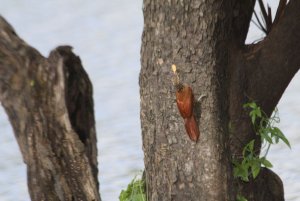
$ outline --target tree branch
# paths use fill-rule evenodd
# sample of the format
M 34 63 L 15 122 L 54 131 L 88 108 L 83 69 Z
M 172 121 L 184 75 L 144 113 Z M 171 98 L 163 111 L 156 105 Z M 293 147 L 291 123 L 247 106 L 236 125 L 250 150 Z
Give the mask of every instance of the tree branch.
M 279 4 L 274 20 L 273 24 L 276 25 L 279 21 L 285 9 L 287 2 L 287 0 L 280 0 Z
M 267 114 L 271 114 L 289 83 L 298 70 L 300 65 L 300 57 L 298 56 L 300 53 L 300 15 L 299 11 L 300 7 L 300 1 L 295 0 L 291 0 L 286 7 L 281 19 L 272 29 L 268 36 L 263 41 L 252 48 L 245 54 L 248 78 L 248 90 L 246 91 L 247 95 L 255 100 L 257 100 Z
M 45 58 L 34 49 L 28 45 L 18 37 L 13 28 L 0 16 L 0 100 L 7 113 L 23 156 L 24 161 L 27 165 L 29 193 L 33 201 L 48 200 L 73 200 L 96 201 L 100 200 L 97 183 L 97 160 L 96 137 L 93 113 L 92 88 L 89 80 L 81 65 L 80 59 L 73 54 L 70 47 L 61 47 L 51 52 L 49 58 Z
M 254 10 L 255 0 L 247 0 L 239 1 L 241 0 L 236 0 L 233 6 L 234 6 L 233 13 L 233 42 L 238 44 L 240 46 L 244 45 L 248 32 L 249 27 L 251 20 L 252 14 Z

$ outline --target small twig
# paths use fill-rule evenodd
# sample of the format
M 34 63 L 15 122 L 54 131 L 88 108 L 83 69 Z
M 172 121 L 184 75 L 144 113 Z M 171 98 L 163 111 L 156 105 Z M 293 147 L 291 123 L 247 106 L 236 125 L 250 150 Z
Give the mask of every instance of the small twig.
M 199 96 L 197 100 L 197 102 L 201 102 L 201 98 L 202 100 L 203 98 L 208 96 L 205 94 L 203 94 Z
M 260 20 L 257 15 L 256 11 L 254 11 L 254 15 L 259 25 L 259 26 L 255 23 L 256 26 L 262 31 L 266 34 L 267 34 L 267 30 L 265 28 L 262 24 Z
M 258 1 L 261 11 L 263 18 L 264 19 L 266 24 L 267 24 L 267 21 L 266 21 L 268 17 L 268 15 L 263 2 L 262 0 L 258 0 Z

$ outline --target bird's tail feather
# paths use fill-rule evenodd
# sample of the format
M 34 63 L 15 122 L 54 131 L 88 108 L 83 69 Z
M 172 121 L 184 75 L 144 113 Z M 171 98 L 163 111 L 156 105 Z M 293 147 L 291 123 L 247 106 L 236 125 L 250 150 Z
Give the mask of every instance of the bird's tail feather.
M 199 129 L 195 118 L 193 114 L 191 117 L 185 119 L 185 125 L 186 131 L 188 135 L 191 140 L 196 142 L 198 139 L 200 135 Z

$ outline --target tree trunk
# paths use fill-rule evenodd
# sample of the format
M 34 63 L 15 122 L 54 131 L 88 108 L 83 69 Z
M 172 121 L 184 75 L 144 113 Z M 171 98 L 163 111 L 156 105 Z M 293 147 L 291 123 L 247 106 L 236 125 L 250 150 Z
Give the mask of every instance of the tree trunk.
M 296 55 L 300 53 L 300 13 L 300 1 L 290 0 L 287 6 L 280 7 L 283 10 L 266 38 L 258 44 L 244 45 L 254 7 L 255 1 L 223 0 L 200 1 L 202 0 L 175 1 L 144 0 L 144 29 L 142 39 L 140 83 L 141 105 L 141 118 L 148 201 L 183 200 L 195 201 L 202 200 L 235 200 L 238 194 L 242 195 L 249 200 L 284 200 L 282 183 L 279 177 L 269 169 L 263 168 L 261 172 L 256 179 L 246 183 L 233 178 L 232 167 L 232 159 L 242 155 L 242 149 L 251 139 L 258 138 L 253 131 L 248 114 L 243 108 L 243 104 L 255 100 L 267 114 L 271 114 L 288 84 L 299 68 L 300 60 Z M 176 105 L 174 88 L 171 79 L 171 66 L 174 62 L 177 66 L 181 80 L 193 88 L 196 100 L 202 95 L 207 96 L 200 102 L 196 102 L 195 109 L 200 132 L 200 138 L 196 144 L 190 140 L 186 134 L 184 122 L 181 118 Z M 256 143 L 257 152 L 260 152 L 260 144 Z
M 100 200 L 97 176 L 98 172 L 96 138 L 92 93 L 92 86 L 86 73 L 82 67 L 80 59 L 72 53 L 71 48 L 67 46 L 59 47 L 50 53 L 49 57 L 45 58 L 34 49 L 28 45 L 18 37 L 13 28 L 0 16 L 0 100 L 9 118 L 22 153 L 23 159 L 27 166 L 29 192 L 32 201 L 50 200 L 73 201 L 96 201 Z
M 141 97 L 141 114 L 147 189 L 150 201 L 181 200 L 233 200 L 231 192 L 232 178 L 230 165 L 229 138 L 227 126 L 228 122 L 227 109 L 225 101 L 227 98 L 225 72 L 227 65 L 227 57 L 228 51 L 226 45 L 230 35 L 229 22 L 231 16 L 225 13 L 231 13 L 230 1 L 212 1 L 205 3 L 201 0 L 192 2 L 156 1 L 144 0 L 144 20 L 145 24 L 142 41 L 142 67 L 140 75 Z M 180 118 L 175 99 L 175 93 L 171 80 L 171 67 L 173 63 L 177 65 L 181 80 L 191 85 L 196 99 L 202 94 L 206 96 L 201 103 L 196 104 L 197 115 L 200 129 L 200 138 L 198 143 L 191 142 L 186 134 L 184 123 Z

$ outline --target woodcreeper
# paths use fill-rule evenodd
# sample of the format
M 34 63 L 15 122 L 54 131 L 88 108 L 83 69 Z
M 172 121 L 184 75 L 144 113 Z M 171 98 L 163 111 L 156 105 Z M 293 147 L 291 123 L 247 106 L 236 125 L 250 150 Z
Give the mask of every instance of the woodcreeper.
M 176 69 L 176 67 L 173 63 L 172 68 L 174 75 L 173 80 L 172 80 L 174 85 L 176 89 L 176 100 L 178 109 L 180 113 L 180 114 L 184 120 L 186 132 L 191 140 L 196 142 L 198 139 L 200 134 L 198 126 L 193 112 L 194 104 L 194 97 L 192 89 L 189 85 L 181 82 L 179 78 L 179 76 Z

